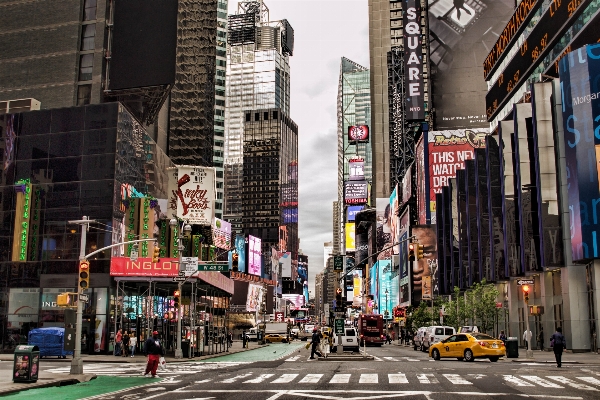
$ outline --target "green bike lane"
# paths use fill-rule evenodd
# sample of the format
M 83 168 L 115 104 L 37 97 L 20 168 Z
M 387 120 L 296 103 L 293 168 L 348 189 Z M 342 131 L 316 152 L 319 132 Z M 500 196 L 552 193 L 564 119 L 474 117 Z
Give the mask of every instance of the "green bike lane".
M 155 384 L 163 379 L 151 379 L 143 377 L 99 376 L 95 379 L 73 385 L 25 390 L 17 393 L 2 396 L 2 399 L 37 400 L 41 398 L 45 400 L 75 400 L 84 399 L 100 395 L 112 393 Z M 181 362 L 215 363 L 222 362 L 231 363 L 235 362 L 246 363 L 270 361 L 278 360 L 296 353 L 305 346 L 307 342 L 297 342 L 288 344 L 278 343 L 254 349 L 201 360 L 186 360 Z

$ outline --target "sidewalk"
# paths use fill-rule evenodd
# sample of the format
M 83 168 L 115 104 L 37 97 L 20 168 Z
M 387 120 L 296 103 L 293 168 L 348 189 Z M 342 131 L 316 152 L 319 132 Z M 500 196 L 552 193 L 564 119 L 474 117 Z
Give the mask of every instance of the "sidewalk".
M 57 386 L 64 386 L 89 381 L 97 377 L 93 374 L 74 375 L 58 374 L 43 371 L 44 364 L 48 362 L 54 362 L 71 363 L 72 357 L 68 357 L 64 359 L 52 357 L 40 359 L 40 372 L 38 381 L 31 383 L 16 383 L 12 381 L 12 365 L 8 371 L 4 370 L 0 375 L 0 396 L 18 392 L 30 389 Z M 267 345 L 261 345 L 256 342 L 250 342 L 248 348 L 242 348 L 242 341 L 234 341 L 232 347 L 227 351 L 216 354 L 205 355 L 192 358 L 176 359 L 171 355 L 165 357 L 166 361 L 170 363 L 197 361 L 243 352 L 265 347 Z M 109 355 L 83 355 L 83 363 L 135 363 L 146 364 L 146 358 L 143 354 L 139 354 L 134 357 L 120 357 Z M 5 362 L 13 362 L 14 358 L 14 354 L 0 354 L 0 361 Z
M 520 356 L 517 358 L 504 358 L 499 361 L 506 362 L 529 363 L 535 362 L 536 363 L 547 363 L 556 364 L 554 354 L 551 349 L 545 349 L 545 351 L 533 350 L 533 358 L 529 359 L 525 358 L 526 354 L 526 349 L 520 347 L 518 351 Z M 564 364 L 600 364 L 600 354 L 589 352 L 578 352 L 574 353 L 570 350 L 563 351 L 562 362 Z M 398 344 L 398 341 L 394 341 L 394 345 L 412 350 L 413 349 L 413 345 Z

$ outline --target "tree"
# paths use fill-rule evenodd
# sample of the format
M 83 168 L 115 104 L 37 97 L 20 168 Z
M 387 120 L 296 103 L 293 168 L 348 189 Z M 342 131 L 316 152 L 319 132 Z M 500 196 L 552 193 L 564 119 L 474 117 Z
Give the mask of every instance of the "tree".
M 488 284 L 484 278 L 481 283 L 476 283 L 468 290 L 461 295 L 459 287 L 454 287 L 454 293 L 451 300 L 444 303 L 444 307 L 446 314 L 444 321 L 446 325 L 453 326 L 458 329 L 461 325 L 474 325 L 478 326 L 481 332 L 487 332 L 492 330 L 495 322 L 496 308 L 496 299 L 499 293 L 493 284 Z

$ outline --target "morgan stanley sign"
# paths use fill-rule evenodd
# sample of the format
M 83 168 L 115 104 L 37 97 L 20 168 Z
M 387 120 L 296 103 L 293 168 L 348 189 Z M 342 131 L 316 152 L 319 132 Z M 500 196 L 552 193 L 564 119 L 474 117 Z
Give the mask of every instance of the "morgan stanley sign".
M 406 116 L 407 120 L 421 120 L 425 119 L 423 69 L 422 61 L 423 63 L 421 24 L 421 15 L 420 0 L 406 0 L 403 7 L 405 11 L 403 16 L 404 36 L 404 61 L 406 85 Z

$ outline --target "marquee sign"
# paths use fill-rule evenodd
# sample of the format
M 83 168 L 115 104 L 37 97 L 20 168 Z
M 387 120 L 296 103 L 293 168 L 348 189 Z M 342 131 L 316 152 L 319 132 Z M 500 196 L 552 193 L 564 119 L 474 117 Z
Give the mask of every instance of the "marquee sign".
M 405 102 L 407 120 L 425 120 L 424 88 L 423 73 L 423 61 L 421 23 L 421 12 L 420 1 L 414 0 L 404 0 L 404 11 L 403 19 L 404 33 L 404 61 L 406 85 Z

